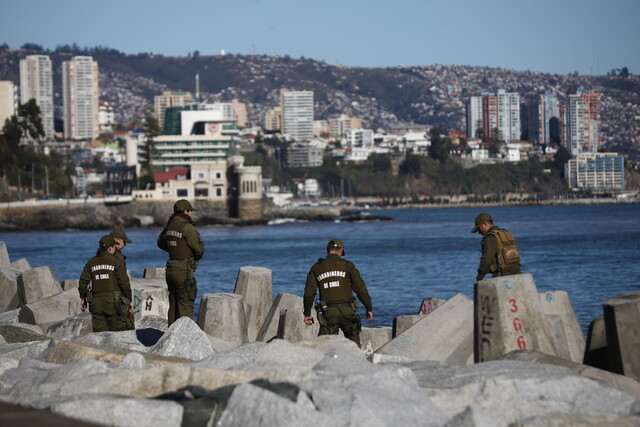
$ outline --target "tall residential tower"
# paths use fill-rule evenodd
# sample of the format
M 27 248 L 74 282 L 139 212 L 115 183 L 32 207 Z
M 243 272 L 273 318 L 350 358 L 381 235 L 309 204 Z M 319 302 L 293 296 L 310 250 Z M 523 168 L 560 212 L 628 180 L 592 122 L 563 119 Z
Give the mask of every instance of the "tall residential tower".
M 46 138 L 50 140 L 54 140 L 54 110 L 53 89 L 52 64 L 48 55 L 29 55 L 20 61 L 20 100 L 21 104 L 25 104 L 34 98 L 40 110 L 42 123 Z
M 74 139 L 92 139 L 99 135 L 99 101 L 98 78 L 98 64 L 89 56 L 76 56 L 70 61 L 63 62 L 62 66 L 63 88 L 64 128 L 65 138 Z

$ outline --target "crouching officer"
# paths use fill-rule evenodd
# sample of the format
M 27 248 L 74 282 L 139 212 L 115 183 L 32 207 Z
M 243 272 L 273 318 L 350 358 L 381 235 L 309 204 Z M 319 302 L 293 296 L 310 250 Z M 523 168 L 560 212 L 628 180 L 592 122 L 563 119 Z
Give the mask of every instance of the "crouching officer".
M 84 313 L 89 307 L 92 317 L 93 332 L 112 331 L 122 331 L 127 329 L 127 320 L 133 311 L 130 283 L 124 266 L 120 260 L 115 256 L 117 243 L 111 235 L 104 235 L 99 242 L 99 248 L 95 256 L 88 261 L 84 268 L 79 281 L 79 292 L 81 300 L 80 308 Z
M 168 324 L 170 325 L 179 318 L 185 316 L 193 319 L 194 304 L 197 294 L 195 272 L 198 262 L 204 254 L 204 245 L 199 233 L 192 223 L 192 212 L 195 211 L 189 201 L 183 199 L 176 202 L 173 208 L 174 212 L 159 236 L 157 242 L 159 248 L 169 253 L 169 259 L 166 264 L 166 271 L 165 275 L 169 293 L 169 301 Z
M 318 260 L 310 270 L 307 276 L 303 302 L 304 322 L 308 325 L 312 325 L 311 309 L 317 290 L 319 291 L 320 302 L 316 305 L 318 320 L 320 326 L 319 335 L 338 334 L 339 329 L 343 331 L 345 337 L 353 341 L 361 348 L 360 337 L 361 326 L 360 317 L 356 312 L 356 303 L 353 291 L 364 305 L 368 322 L 373 321 L 373 314 L 371 300 L 366 286 L 354 264 L 342 258 L 345 253 L 341 240 L 333 239 L 328 242 L 326 250 L 327 256 Z

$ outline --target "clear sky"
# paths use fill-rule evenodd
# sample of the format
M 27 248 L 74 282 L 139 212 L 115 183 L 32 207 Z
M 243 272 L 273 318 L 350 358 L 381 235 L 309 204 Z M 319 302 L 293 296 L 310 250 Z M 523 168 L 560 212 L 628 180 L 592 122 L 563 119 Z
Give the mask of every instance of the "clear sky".
M 186 56 L 197 49 L 201 55 L 219 54 L 223 50 L 229 53 L 301 56 L 349 66 L 382 67 L 402 65 L 431 65 L 436 64 L 485 66 L 563 74 L 576 71 L 582 74 L 605 74 L 613 68 L 627 67 L 632 74 L 640 74 L 640 0 L 394 0 L 225 0 L 108 0 L 0 0 L 0 43 L 5 42 L 17 49 L 25 43 L 35 43 L 52 50 L 58 45 L 75 43 L 82 47 L 107 46 L 126 53 L 150 52 L 170 56 Z

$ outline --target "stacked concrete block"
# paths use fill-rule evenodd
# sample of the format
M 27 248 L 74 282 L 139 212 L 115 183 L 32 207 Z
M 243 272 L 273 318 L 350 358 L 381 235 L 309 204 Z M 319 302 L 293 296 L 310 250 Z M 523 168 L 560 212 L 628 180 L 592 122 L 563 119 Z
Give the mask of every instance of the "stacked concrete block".
M 556 346 L 557 356 L 567 358 L 577 363 L 582 363 L 584 355 L 585 343 L 585 338 L 567 292 L 556 290 L 558 291 L 540 292 L 540 299 L 543 312 L 547 318 L 553 336 L 559 338 L 554 340 Z M 560 338 L 564 335 L 564 339 Z
M 20 273 L 24 271 L 28 270 L 32 268 L 30 264 L 26 258 L 21 258 L 17 260 L 12 262 L 11 263 L 11 267 L 16 273 Z
M 241 295 L 230 293 L 212 293 L 203 295 L 199 309 L 198 320 L 198 324 L 203 331 L 220 339 L 234 343 L 236 345 L 240 345 L 249 341 L 247 333 L 247 319 L 246 315 L 248 307 Z
M 234 290 L 234 293 L 242 295 L 246 303 L 251 307 L 251 311 L 247 320 L 248 330 L 247 330 L 249 341 L 255 341 L 261 329 L 272 303 L 272 273 L 270 269 L 260 267 L 248 266 L 244 266 L 239 269 Z
M 401 334 L 423 318 L 427 314 L 418 314 L 414 315 L 404 315 L 395 317 L 393 321 L 392 333 L 392 337 L 394 338 Z
M 308 326 L 304 321 L 304 315 L 302 306 L 297 308 L 283 310 L 280 312 L 278 328 L 278 338 L 294 343 L 307 340 L 313 339 L 318 336 L 319 326 L 315 309 L 313 307 L 311 314 L 315 322 Z
M 496 359 L 514 350 L 533 350 L 552 355 L 557 355 L 554 342 L 545 319 L 540 300 L 533 278 L 530 274 L 519 274 L 488 279 L 480 281 L 475 284 L 474 325 L 474 348 L 475 362 L 482 362 Z
M 609 370 L 607 342 L 604 317 L 600 316 L 593 319 L 589 326 L 583 362 L 586 365 L 605 370 Z
M 604 314 L 609 364 L 610 371 L 640 380 L 640 290 L 615 296 L 604 303 Z
M 72 289 L 39 300 L 25 305 L 20 309 L 19 318 L 20 322 L 41 326 L 45 330 L 52 324 L 62 321 L 67 318 L 81 313 L 80 306 L 80 298 L 77 290 Z
M 132 292 L 132 301 L 134 308 L 134 316 L 136 323 L 142 318 L 148 316 L 156 316 L 168 319 L 169 301 L 168 289 L 164 279 L 145 279 L 135 278 L 130 280 Z
M 256 341 L 267 342 L 277 337 L 280 314 L 283 310 L 296 309 L 303 307 L 303 298 L 299 296 L 287 293 L 279 293 L 270 308 L 265 318 L 260 331 L 256 337 Z
M 461 366 L 467 365 L 473 352 L 473 302 L 463 294 L 458 293 L 437 309 L 427 316 L 425 316 L 412 326 L 376 351 L 377 354 L 400 356 L 417 360 L 433 360 Z
M 387 326 L 383 326 L 369 327 L 363 326 L 360 336 L 360 340 L 362 349 L 368 357 L 392 339 L 392 328 Z
M 423 300 L 420 308 L 418 314 L 426 315 L 429 314 L 440 306 L 446 302 L 446 300 L 441 298 L 426 297 Z
M 165 280 L 165 276 L 166 268 L 162 267 L 164 268 L 145 268 L 143 274 L 143 278 L 148 279 L 158 279 Z
M 68 280 L 63 280 L 61 284 L 62 289 L 65 291 L 73 289 L 78 289 L 79 287 L 79 279 L 66 279 Z
M 11 263 L 6 243 L 4 241 L 0 241 L 0 269 L 11 269 Z
M 13 310 L 19 307 L 19 297 L 16 276 L 11 269 L 4 268 L 0 268 L 0 312 L 3 312 Z
M 51 268 L 47 266 L 43 266 L 30 269 L 18 275 L 17 280 L 20 306 L 22 306 L 56 294 L 62 292 L 63 290 L 55 274 Z
M 76 337 L 89 334 L 93 332 L 91 315 L 89 311 L 82 313 L 65 319 L 61 321 L 48 326 L 45 332 L 45 336 L 53 338 Z

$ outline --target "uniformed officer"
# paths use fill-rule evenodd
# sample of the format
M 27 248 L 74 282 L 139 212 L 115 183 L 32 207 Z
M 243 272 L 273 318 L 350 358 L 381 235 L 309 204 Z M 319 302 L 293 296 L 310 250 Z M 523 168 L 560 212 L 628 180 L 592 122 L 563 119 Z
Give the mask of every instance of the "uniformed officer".
M 371 301 L 366 286 L 354 264 L 347 260 L 342 258 L 345 253 L 343 243 L 337 239 L 333 239 L 328 242 L 326 250 L 327 256 L 318 260 L 308 273 L 305 286 L 303 303 L 304 321 L 307 325 L 311 325 L 313 321 L 311 314 L 311 310 L 317 289 L 319 293 L 320 301 L 316 306 L 318 319 L 320 326 L 319 335 L 336 334 L 340 328 L 343 332 L 345 337 L 353 341 L 360 347 L 360 334 L 361 328 L 360 317 L 356 312 L 356 303 L 353 291 L 364 305 L 368 323 L 374 319 Z
M 111 231 L 110 234 L 116 242 L 116 251 L 115 256 L 124 264 L 125 272 L 127 271 L 126 258 L 122 251 L 124 247 L 132 242 L 128 237 L 124 229 L 118 228 Z M 125 319 L 127 324 L 126 329 L 129 330 L 135 330 L 134 314 L 129 312 L 129 316 Z
M 119 259 L 115 256 L 117 243 L 111 235 L 104 235 L 99 242 L 99 248 L 95 257 L 91 258 L 85 266 L 79 280 L 79 292 L 81 300 L 80 308 L 84 312 L 88 307 L 92 316 L 92 323 L 94 332 L 127 330 L 126 317 L 134 311 L 131 302 L 131 290 L 129 280 L 124 266 Z
M 189 201 L 182 199 L 175 203 L 173 208 L 174 212 L 159 236 L 157 242 L 159 248 L 169 253 L 169 259 L 166 264 L 166 271 L 165 275 L 169 293 L 169 303 L 168 324 L 170 325 L 182 316 L 193 318 L 194 302 L 197 295 L 195 272 L 198 262 L 204 254 L 204 245 L 199 233 L 192 223 L 192 212 L 195 211 Z
M 483 237 L 481 243 L 482 254 L 476 279 L 478 281 L 483 279 L 488 273 L 495 277 L 517 274 L 520 274 L 520 258 L 512 234 L 508 231 L 493 224 L 493 218 L 487 213 L 481 213 L 475 217 L 475 226 L 471 231 L 472 233 L 479 232 Z M 501 252 L 505 245 L 507 254 L 506 258 Z M 500 238 L 504 238 L 505 243 L 501 243 Z

